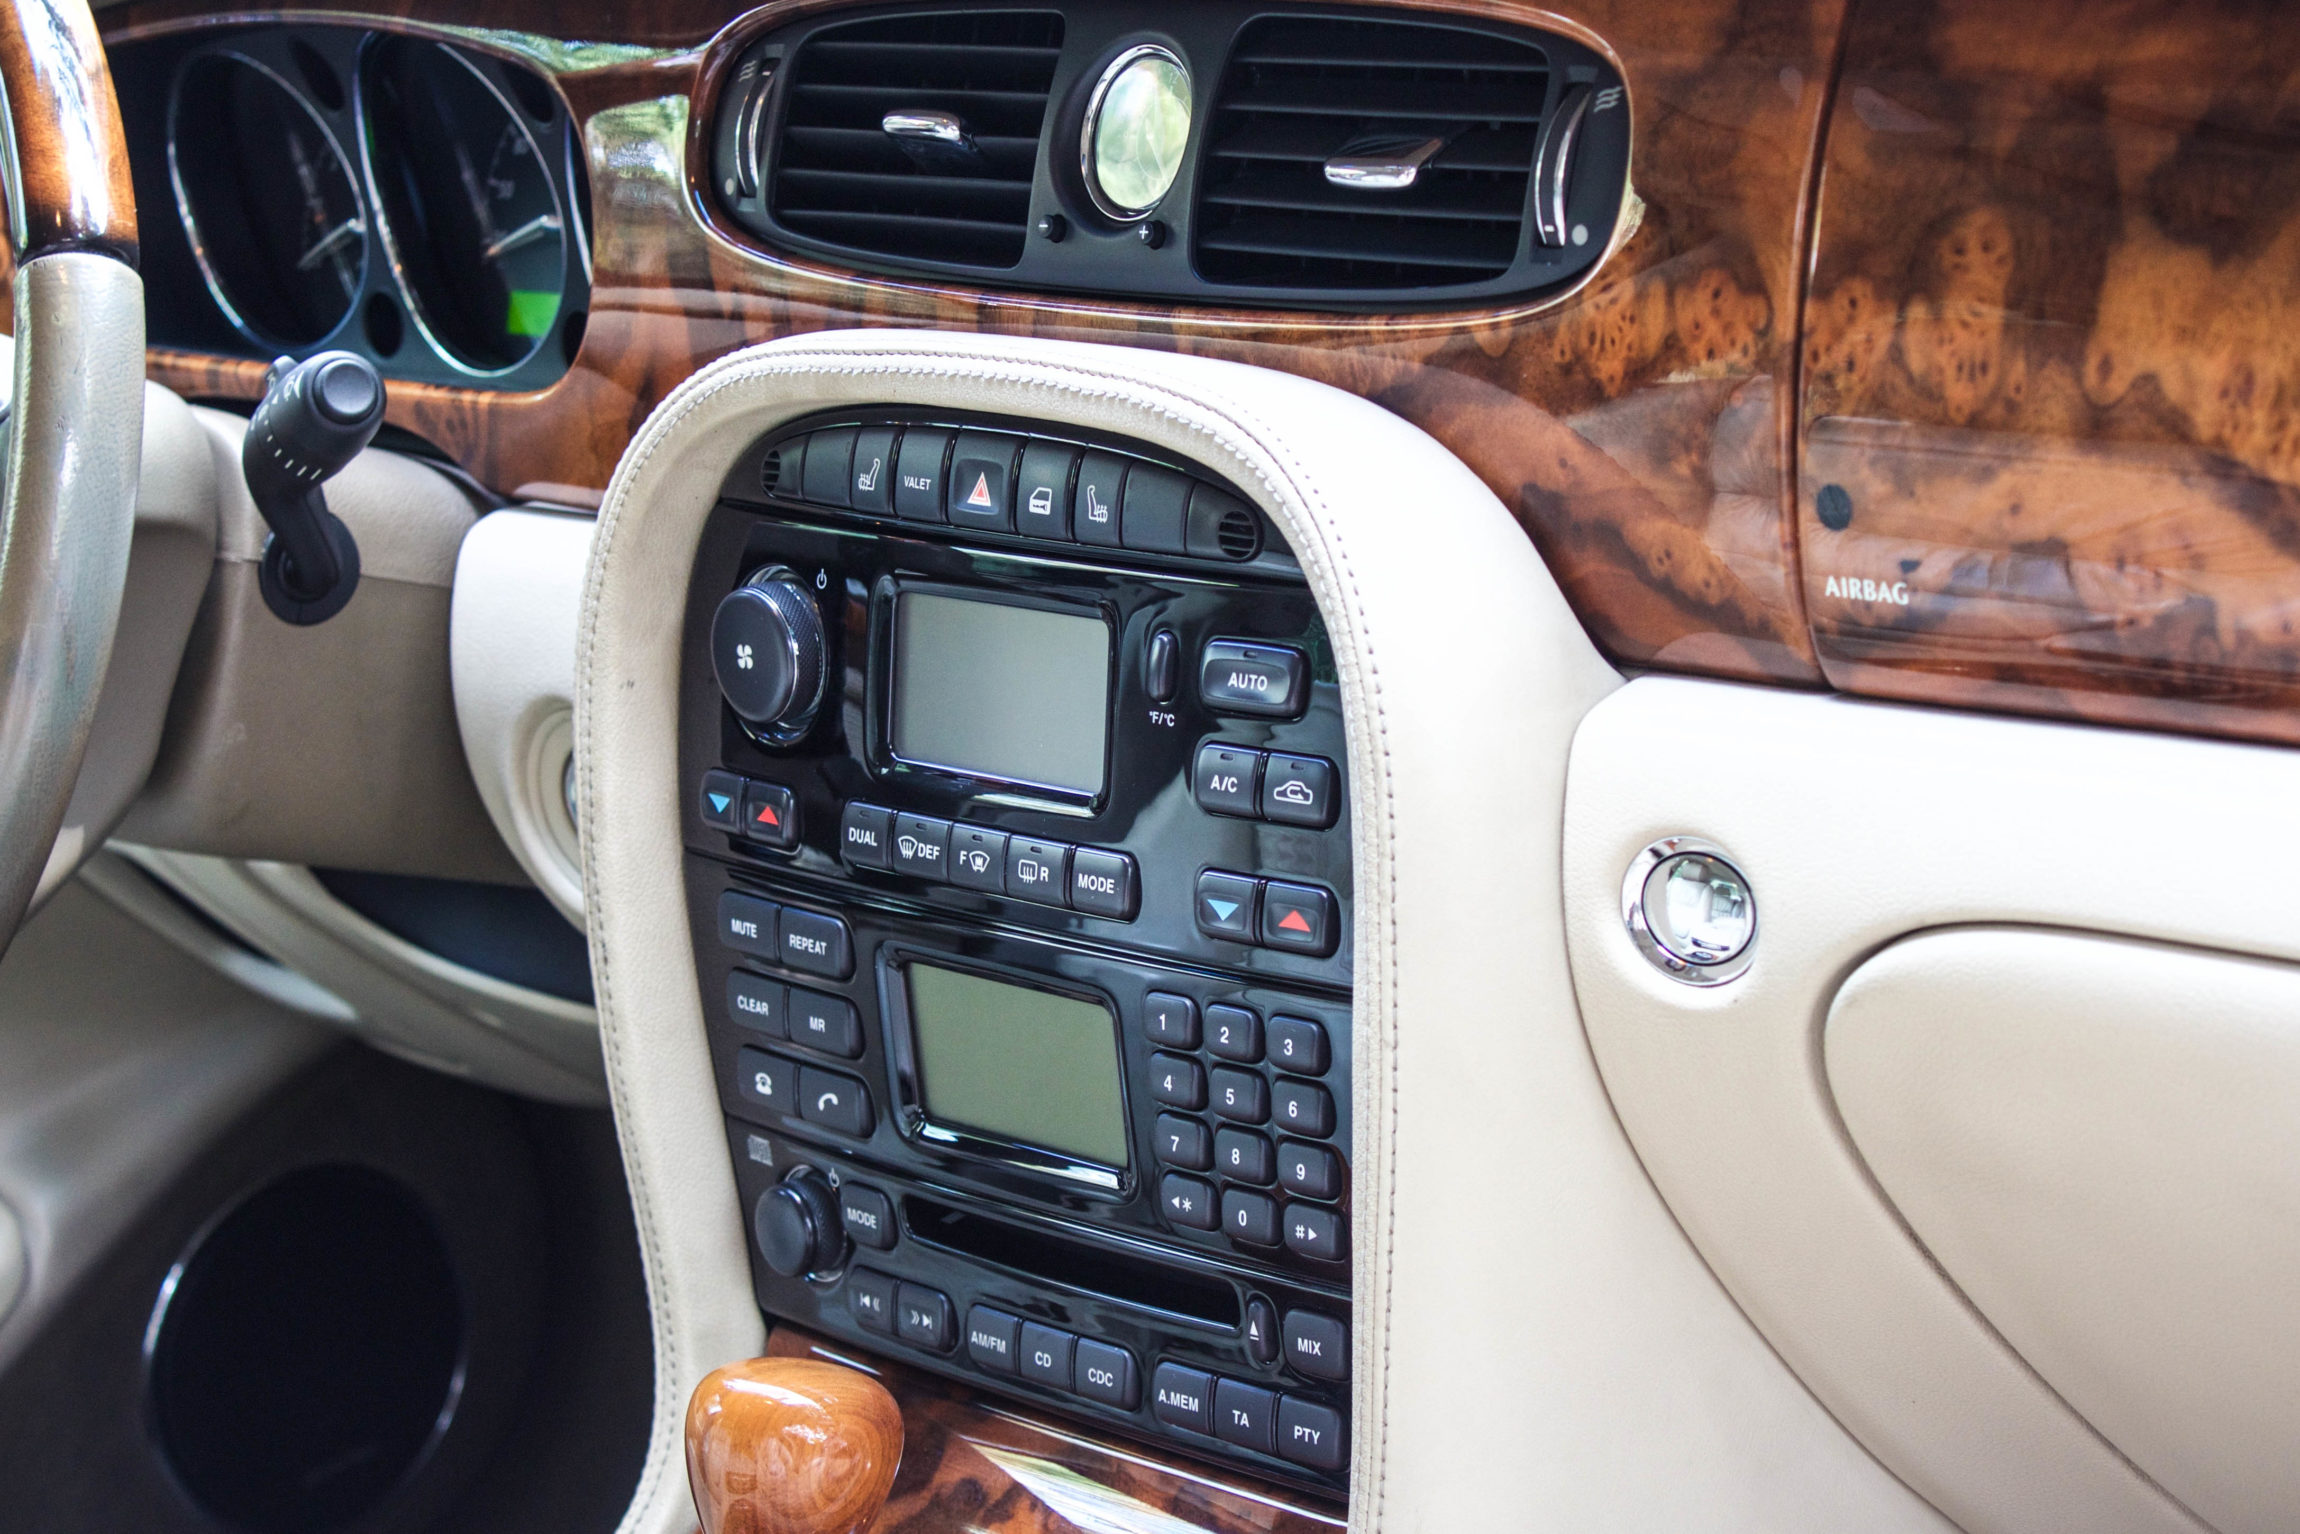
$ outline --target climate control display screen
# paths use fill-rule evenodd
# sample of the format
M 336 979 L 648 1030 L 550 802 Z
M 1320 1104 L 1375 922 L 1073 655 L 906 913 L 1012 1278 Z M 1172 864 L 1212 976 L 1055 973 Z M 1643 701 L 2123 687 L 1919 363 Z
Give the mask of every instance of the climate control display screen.
M 894 615 L 891 744 L 894 755 L 905 762 L 983 778 L 1091 795 L 1101 791 L 1105 775 L 1112 645 L 1109 626 L 1100 616 L 911 590 L 899 594 Z
M 1005 1140 L 1039 1146 L 1106 1166 L 1124 1168 L 1128 1163 L 1128 1139 L 1114 1017 L 1100 1004 L 914 961 L 904 968 L 924 1109 L 931 1120 Z

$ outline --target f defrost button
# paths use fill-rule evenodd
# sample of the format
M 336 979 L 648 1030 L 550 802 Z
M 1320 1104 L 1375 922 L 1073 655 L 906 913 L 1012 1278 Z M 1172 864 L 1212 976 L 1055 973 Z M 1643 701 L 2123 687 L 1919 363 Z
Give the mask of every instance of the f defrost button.
M 1207 707 L 1218 712 L 1292 719 L 1302 714 L 1309 689 L 1308 657 L 1298 648 L 1218 638 L 1207 642 L 1201 660 L 1200 694 Z

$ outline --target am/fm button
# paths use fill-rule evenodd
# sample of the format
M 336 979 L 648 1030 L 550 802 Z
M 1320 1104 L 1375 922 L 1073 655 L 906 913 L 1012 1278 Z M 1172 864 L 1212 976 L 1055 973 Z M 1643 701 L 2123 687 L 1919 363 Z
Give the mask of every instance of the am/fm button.
M 1207 707 L 1218 712 L 1280 718 L 1296 718 L 1304 711 L 1309 681 L 1307 657 L 1297 648 L 1228 639 L 1209 640 L 1201 656 L 1200 696 Z

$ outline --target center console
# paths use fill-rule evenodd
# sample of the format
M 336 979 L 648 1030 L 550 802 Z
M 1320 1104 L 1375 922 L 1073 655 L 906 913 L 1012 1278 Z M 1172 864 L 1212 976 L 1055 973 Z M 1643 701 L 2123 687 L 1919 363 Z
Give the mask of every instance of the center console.
M 1349 1432 L 1352 892 L 1344 731 L 1331 651 L 1310 593 L 1274 528 L 1218 476 L 1137 443 L 1019 420 L 888 410 L 802 420 L 753 445 L 728 476 L 701 540 L 683 623 L 680 734 L 686 892 L 715 1068 L 763 1312 L 1085 1422 L 1337 1495 L 1346 1492 Z

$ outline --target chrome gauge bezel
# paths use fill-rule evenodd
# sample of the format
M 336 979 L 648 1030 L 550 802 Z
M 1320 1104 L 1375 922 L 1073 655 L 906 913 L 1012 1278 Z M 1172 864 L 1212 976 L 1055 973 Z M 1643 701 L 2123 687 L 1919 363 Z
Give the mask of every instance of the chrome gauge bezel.
M 1118 52 L 1102 70 L 1089 97 L 1081 119 L 1079 134 L 1079 176 L 1084 189 L 1097 213 L 1121 226 L 1139 225 L 1153 216 L 1189 167 L 1188 141 L 1198 130 L 1195 94 L 1196 81 L 1186 62 L 1171 48 L 1156 43 L 1137 43 Z M 1122 74 L 1134 64 L 1149 56 L 1169 62 L 1181 75 L 1191 97 L 1191 116 L 1185 147 L 1175 175 L 1159 198 L 1137 212 L 1112 203 L 1102 187 L 1094 166 L 1095 134 L 1108 94 Z
M 486 368 L 469 361 L 439 333 L 407 273 L 400 245 L 387 213 L 373 161 L 374 126 L 370 114 L 369 83 L 372 53 L 386 38 L 379 33 L 363 43 L 354 77 L 353 106 L 360 144 L 361 169 L 375 227 L 394 286 L 412 325 L 428 346 L 448 367 L 474 380 L 499 380 L 528 365 L 558 331 L 567 311 L 566 242 L 576 237 L 576 222 L 569 217 L 566 192 L 558 177 L 544 173 L 560 223 L 562 280 L 559 315 L 518 359 L 500 367 Z M 471 73 L 521 133 L 537 166 L 550 165 L 524 113 L 485 69 L 458 47 L 436 38 L 419 38 Z M 586 281 L 589 276 L 587 259 L 584 264 Z
M 271 65 L 234 46 L 214 46 L 189 52 L 176 64 L 170 79 L 164 137 L 170 188 L 186 240 L 208 294 L 232 329 L 251 343 L 272 353 L 316 350 L 355 319 L 372 282 L 378 220 L 371 186 L 362 166 L 356 166 L 311 96 Z M 193 69 L 219 60 L 252 68 L 282 90 L 320 132 L 358 202 L 363 223 L 359 283 L 340 316 L 318 339 L 292 342 L 265 333 L 240 311 L 216 268 L 181 172 L 177 131 L 184 81 Z

